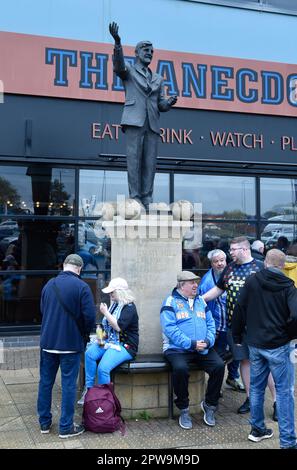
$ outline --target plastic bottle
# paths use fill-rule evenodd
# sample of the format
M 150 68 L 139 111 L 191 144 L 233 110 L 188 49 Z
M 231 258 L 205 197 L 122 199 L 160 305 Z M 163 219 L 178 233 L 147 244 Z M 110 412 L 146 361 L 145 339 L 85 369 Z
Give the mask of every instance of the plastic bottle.
M 97 341 L 98 341 L 99 346 L 104 346 L 105 342 L 105 333 L 103 328 L 101 324 L 98 324 L 96 328 Z

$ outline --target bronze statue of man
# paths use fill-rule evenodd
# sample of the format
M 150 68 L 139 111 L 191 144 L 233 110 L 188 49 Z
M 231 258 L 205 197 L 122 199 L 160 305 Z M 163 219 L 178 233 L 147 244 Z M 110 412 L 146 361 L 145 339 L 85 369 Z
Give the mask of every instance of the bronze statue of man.
M 122 128 L 126 135 L 127 147 L 127 163 L 129 194 L 130 198 L 136 199 L 144 205 L 147 210 L 152 200 L 154 178 L 156 169 L 157 151 L 160 132 L 159 121 L 159 114 L 169 110 L 177 101 L 176 95 L 165 98 L 163 82 L 163 77 L 151 71 L 149 67 L 153 57 L 153 44 L 149 41 L 142 41 L 137 44 L 135 50 L 136 61 L 134 65 L 125 63 L 117 24 L 113 22 L 109 26 L 110 33 L 115 40 L 113 64 L 115 73 L 122 79 L 125 89 L 125 103 L 121 122 Z

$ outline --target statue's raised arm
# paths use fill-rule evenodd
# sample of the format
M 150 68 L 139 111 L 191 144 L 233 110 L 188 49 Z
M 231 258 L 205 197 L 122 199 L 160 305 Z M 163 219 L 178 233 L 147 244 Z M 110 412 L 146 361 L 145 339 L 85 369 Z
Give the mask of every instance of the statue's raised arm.
M 113 22 L 109 24 L 109 30 L 111 35 L 114 39 L 116 45 L 120 45 L 121 44 L 121 40 L 119 34 L 118 35 L 119 26 L 114 22 Z

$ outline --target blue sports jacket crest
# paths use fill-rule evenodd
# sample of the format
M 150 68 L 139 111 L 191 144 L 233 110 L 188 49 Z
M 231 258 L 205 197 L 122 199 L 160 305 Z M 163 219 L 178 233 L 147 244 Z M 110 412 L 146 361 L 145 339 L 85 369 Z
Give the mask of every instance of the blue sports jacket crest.
M 163 335 L 163 351 L 171 349 L 177 351 L 196 351 L 196 341 L 202 340 L 208 343 L 209 348 L 213 346 L 215 341 L 215 323 L 211 313 L 207 308 L 204 300 L 198 295 L 194 298 L 193 308 L 191 309 L 187 298 L 183 297 L 175 288 L 170 296 L 163 302 L 161 310 L 161 324 Z M 200 354 L 207 354 L 208 350 L 196 352 Z

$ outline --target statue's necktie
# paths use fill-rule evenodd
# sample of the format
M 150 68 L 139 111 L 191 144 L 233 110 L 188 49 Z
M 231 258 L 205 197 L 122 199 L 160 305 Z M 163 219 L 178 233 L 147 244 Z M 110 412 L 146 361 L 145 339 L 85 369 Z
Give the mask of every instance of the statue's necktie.
M 145 74 L 146 78 L 149 84 L 151 81 L 151 76 L 149 71 L 148 68 L 144 67 L 143 70 Z

